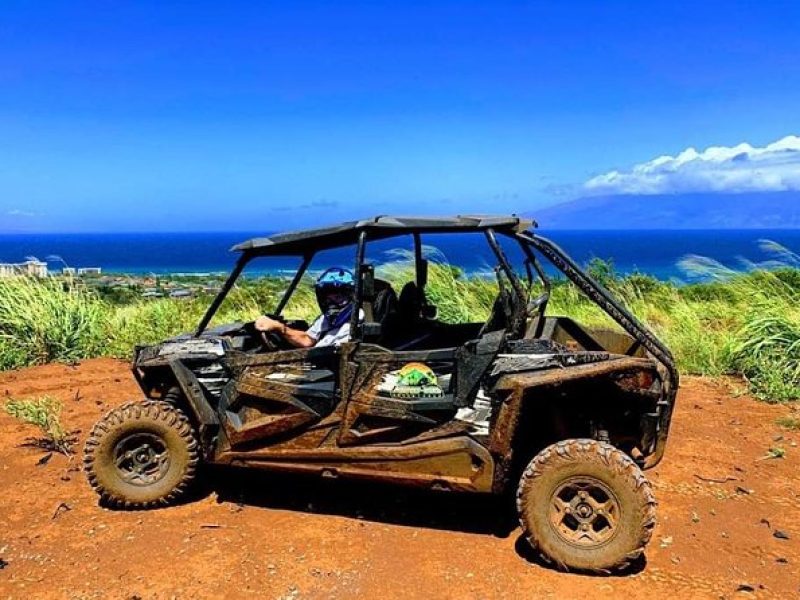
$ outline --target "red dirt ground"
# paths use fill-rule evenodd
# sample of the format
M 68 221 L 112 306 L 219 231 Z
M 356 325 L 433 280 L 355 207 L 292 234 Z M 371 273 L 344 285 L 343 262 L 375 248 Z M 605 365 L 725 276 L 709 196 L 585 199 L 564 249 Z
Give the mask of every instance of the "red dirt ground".
M 732 395 L 728 384 L 688 377 L 681 390 L 664 463 L 649 473 L 659 501 L 658 524 L 644 561 L 624 576 L 598 577 L 558 573 L 533 559 L 496 499 L 244 472 L 211 475 L 209 487 L 181 506 L 145 512 L 117 512 L 100 508 L 79 467 L 80 459 L 54 455 L 45 465 L 37 465 L 43 451 L 20 445 L 36 430 L 0 414 L 0 571 L 0 598 L 504 598 L 740 598 L 799 598 L 800 590 L 800 433 L 779 428 L 775 418 L 799 412 Z M 0 393 L 7 397 L 56 396 L 64 403 L 64 424 L 79 429 L 80 447 L 94 421 L 111 407 L 140 395 L 125 363 L 98 358 L 76 366 L 53 365 L 0 374 Z M 784 448 L 784 458 L 763 459 L 771 447 Z M 789 535 L 789 540 L 775 537 L 776 530 Z

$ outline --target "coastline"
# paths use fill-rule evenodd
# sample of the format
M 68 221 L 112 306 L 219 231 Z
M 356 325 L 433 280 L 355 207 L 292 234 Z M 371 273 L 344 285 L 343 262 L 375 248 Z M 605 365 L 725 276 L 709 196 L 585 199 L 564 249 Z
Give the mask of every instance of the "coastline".
M 99 267 L 103 274 L 140 277 L 220 277 L 229 272 L 237 255 L 229 249 L 238 242 L 265 233 L 241 232 L 198 232 L 194 233 L 100 233 L 74 234 L 17 234 L 0 236 L 0 262 L 19 262 L 30 256 L 49 262 L 51 270 L 59 270 L 66 264 L 73 268 Z M 610 260 L 618 274 L 644 273 L 665 281 L 690 279 L 678 266 L 679 261 L 689 255 L 708 257 L 731 269 L 742 270 L 753 264 L 758 264 L 775 257 L 759 248 L 760 241 L 771 240 L 796 252 L 800 249 L 800 229 L 696 230 L 542 230 L 536 232 L 555 241 L 582 265 L 595 258 Z M 468 239 L 455 242 L 431 236 L 425 243 L 435 247 L 448 263 L 462 267 L 470 275 L 492 272 L 474 242 Z M 293 274 L 298 261 L 285 257 L 253 262 L 244 274 L 247 278 Z M 390 244 L 378 242 L 370 249 L 370 260 L 377 265 L 396 260 L 400 242 L 395 241 Z M 327 264 L 351 265 L 353 254 L 349 249 L 341 249 L 317 258 Z M 50 261 L 55 255 L 62 263 Z

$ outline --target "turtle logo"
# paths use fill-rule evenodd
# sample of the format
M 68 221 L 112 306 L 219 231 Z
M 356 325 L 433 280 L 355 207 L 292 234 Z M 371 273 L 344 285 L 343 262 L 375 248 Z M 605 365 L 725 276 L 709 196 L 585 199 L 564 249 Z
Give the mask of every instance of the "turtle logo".
M 405 365 L 399 370 L 395 372 L 397 378 L 390 392 L 391 396 L 397 398 L 418 398 L 423 397 L 434 398 L 443 396 L 444 394 L 438 383 L 437 377 L 430 367 L 423 363 L 413 362 Z

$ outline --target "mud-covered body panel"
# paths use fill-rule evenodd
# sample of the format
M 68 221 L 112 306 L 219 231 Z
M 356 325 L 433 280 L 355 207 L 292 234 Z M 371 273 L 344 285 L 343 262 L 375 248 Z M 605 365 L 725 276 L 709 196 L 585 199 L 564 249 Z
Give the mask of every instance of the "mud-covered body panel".
M 625 443 L 636 449 L 641 465 L 655 452 L 658 427 L 657 406 L 662 394 L 658 370 L 651 359 L 612 354 L 578 352 L 521 358 L 519 362 L 537 363 L 537 367 L 497 373 L 491 393 L 498 401 L 487 447 L 498 460 L 494 488 L 499 493 L 507 484 L 519 452 L 530 454 L 529 436 L 535 439 L 535 447 L 544 445 L 544 441 L 552 442 L 573 437 L 599 437 Z
M 501 331 L 457 348 L 396 352 L 374 344 L 349 343 L 339 348 L 246 353 L 234 348 L 243 346 L 226 336 L 178 337 L 159 345 L 137 349 L 133 369 L 151 398 L 179 388 L 198 427 L 206 461 L 340 476 L 381 478 L 397 482 L 464 491 L 502 492 L 510 482 L 525 410 L 537 411 L 537 399 L 572 382 L 618 390 L 619 395 L 641 397 L 643 416 L 659 398 L 659 376 L 654 362 L 647 358 L 626 356 L 598 350 L 571 350 L 564 344 L 546 339 L 506 340 Z M 465 416 L 472 408 L 478 395 L 484 397 L 487 410 L 481 425 Z M 644 420 L 636 433 L 644 449 L 655 437 L 652 424 Z

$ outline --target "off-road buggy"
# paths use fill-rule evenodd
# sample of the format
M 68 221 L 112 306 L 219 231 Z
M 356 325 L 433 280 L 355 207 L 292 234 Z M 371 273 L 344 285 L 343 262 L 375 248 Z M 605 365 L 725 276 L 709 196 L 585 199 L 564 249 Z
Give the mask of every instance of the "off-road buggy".
M 655 523 L 655 498 L 642 472 L 662 459 L 679 379 L 670 352 L 605 289 L 590 278 L 552 242 L 534 233 L 532 222 L 514 216 L 512 217 L 378 218 L 256 239 L 235 246 L 241 257 L 194 333 L 135 349 L 132 370 L 147 400 L 126 404 L 109 412 L 92 430 L 85 447 L 85 466 L 90 483 L 107 506 L 145 508 L 169 504 L 183 494 L 195 478 L 199 463 L 370 479 L 441 490 L 500 494 L 514 490 L 521 527 L 534 549 L 561 568 L 604 572 L 624 566 L 641 554 Z M 356 290 L 350 341 L 338 347 L 288 349 L 280 336 L 259 334 L 250 323 L 206 328 L 247 264 L 259 257 L 297 257 L 301 264 L 271 315 L 279 319 L 316 253 L 353 246 Z M 499 291 L 488 319 L 481 323 L 446 323 L 439 319 L 426 291 L 429 267 L 422 244 L 428 235 L 468 233 L 478 236 L 494 258 Z M 567 317 L 545 315 L 554 271 L 560 272 L 622 328 L 591 331 Z M 364 258 L 369 244 L 402 236 L 413 239 L 414 277 L 397 293 Z M 517 269 L 509 260 L 509 246 L 523 259 Z M 308 326 L 293 320 L 295 329 Z

